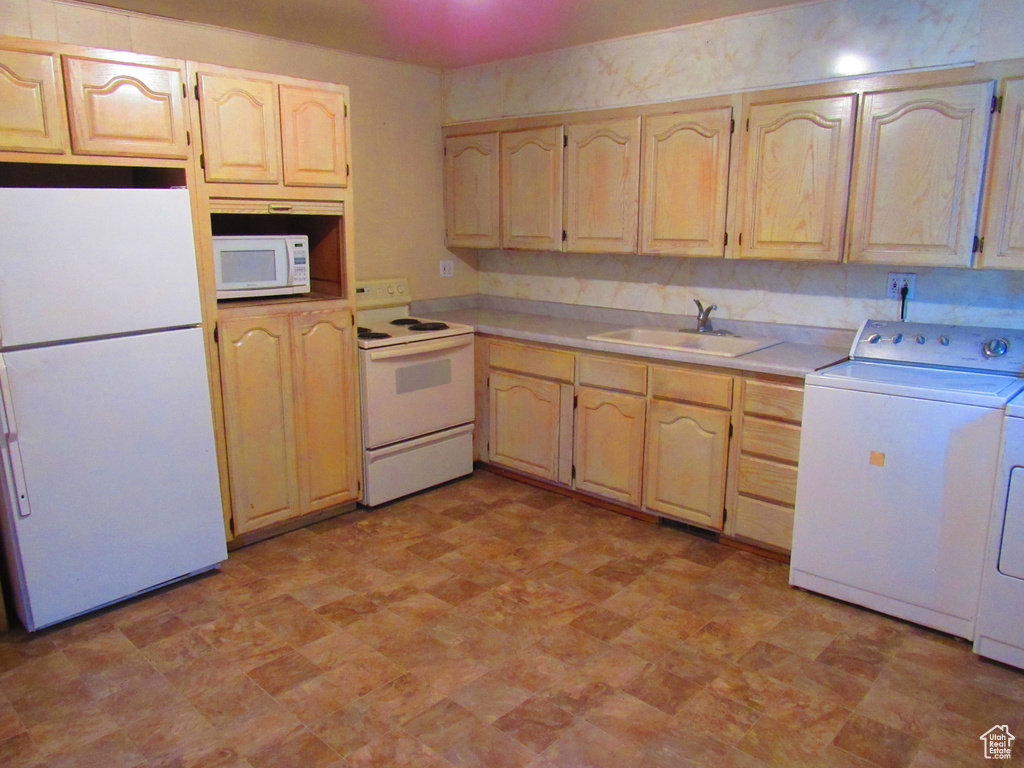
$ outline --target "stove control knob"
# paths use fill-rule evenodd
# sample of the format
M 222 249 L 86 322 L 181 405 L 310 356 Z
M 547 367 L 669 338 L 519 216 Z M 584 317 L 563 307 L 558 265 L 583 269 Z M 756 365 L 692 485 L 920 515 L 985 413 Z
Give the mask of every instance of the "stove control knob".
M 394 285 L 388 285 L 387 290 L 388 293 L 392 295 L 395 293 L 395 289 Z
M 878 334 L 871 334 L 867 339 L 869 343 L 873 344 L 877 344 L 881 340 L 881 336 Z
M 920 334 L 916 334 L 918 335 L 915 335 L 914 340 L 919 344 L 925 344 L 927 340 L 926 337 Z
M 900 344 L 903 340 L 903 333 L 895 333 L 891 339 L 893 344 Z
M 400 295 L 405 293 L 405 289 L 403 285 L 399 285 L 397 289 L 397 290 Z
M 939 343 L 943 346 L 949 346 L 951 342 L 947 336 L 942 335 L 938 337 Z
M 996 358 L 1005 355 L 1009 349 L 1009 342 L 1003 338 L 998 339 L 991 339 L 985 342 L 982 346 L 982 350 L 984 355 L 989 358 Z

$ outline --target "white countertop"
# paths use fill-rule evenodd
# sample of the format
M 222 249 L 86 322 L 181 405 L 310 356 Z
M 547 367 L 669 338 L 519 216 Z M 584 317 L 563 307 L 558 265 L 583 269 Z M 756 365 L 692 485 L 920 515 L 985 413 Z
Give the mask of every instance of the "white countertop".
M 808 373 L 847 358 L 849 348 L 806 343 L 784 342 L 765 349 L 736 357 L 731 357 L 653 348 L 587 339 L 591 335 L 621 329 L 629 326 L 596 321 L 484 308 L 465 308 L 430 312 L 430 319 L 461 323 L 472 326 L 479 333 L 584 350 L 590 350 L 628 355 L 641 358 L 667 360 L 700 365 L 802 378 Z

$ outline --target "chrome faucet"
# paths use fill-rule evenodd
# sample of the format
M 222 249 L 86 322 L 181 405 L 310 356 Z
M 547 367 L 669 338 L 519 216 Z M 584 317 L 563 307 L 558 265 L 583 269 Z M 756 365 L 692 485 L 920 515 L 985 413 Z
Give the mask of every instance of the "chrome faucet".
M 718 308 L 714 304 L 704 307 L 700 301 L 695 299 L 694 302 L 697 307 L 697 332 L 701 333 L 712 332 L 713 328 L 710 319 L 711 312 Z

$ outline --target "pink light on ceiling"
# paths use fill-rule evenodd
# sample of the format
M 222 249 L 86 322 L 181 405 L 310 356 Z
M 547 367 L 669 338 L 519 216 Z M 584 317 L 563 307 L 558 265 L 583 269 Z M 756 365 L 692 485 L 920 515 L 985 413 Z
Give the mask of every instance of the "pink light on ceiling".
M 389 31 L 403 46 L 420 53 L 433 53 L 454 59 L 459 66 L 471 61 L 490 61 L 524 55 L 543 50 L 562 24 L 570 23 L 572 10 L 581 5 L 581 0 L 380 0 L 376 5 Z

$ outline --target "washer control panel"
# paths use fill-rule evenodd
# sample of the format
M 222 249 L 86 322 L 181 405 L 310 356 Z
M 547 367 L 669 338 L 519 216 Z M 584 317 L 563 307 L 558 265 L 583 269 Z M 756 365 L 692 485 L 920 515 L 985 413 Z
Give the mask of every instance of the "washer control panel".
M 867 320 L 861 326 L 851 348 L 850 358 L 929 365 L 1004 373 L 1024 375 L 1024 330 L 890 321 Z

